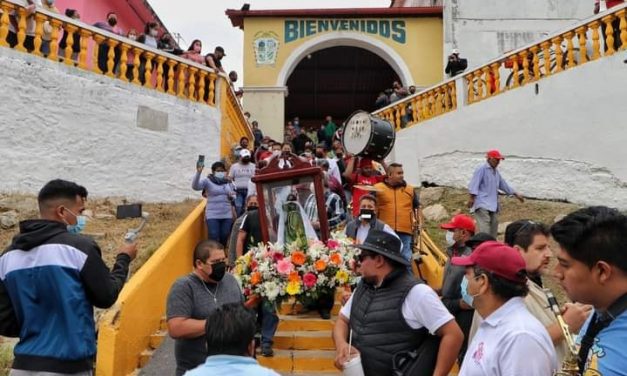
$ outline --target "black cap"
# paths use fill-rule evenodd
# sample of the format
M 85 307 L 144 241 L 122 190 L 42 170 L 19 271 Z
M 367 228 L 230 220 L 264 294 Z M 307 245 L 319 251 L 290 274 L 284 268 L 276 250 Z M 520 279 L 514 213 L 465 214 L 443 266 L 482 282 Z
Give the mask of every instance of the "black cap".
M 224 55 L 222 56 L 226 56 L 225 52 L 223 48 L 224 47 L 219 46 L 215 48 L 215 52 L 220 52 Z
M 376 230 L 371 230 L 368 234 L 363 244 L 354 246 L 357 248 L 374 252 L 399 263 L 406 266 L 410 266 L 410 262 L 402 256 L 401 251 L 402 243 L 398 237 L 384 231 Z

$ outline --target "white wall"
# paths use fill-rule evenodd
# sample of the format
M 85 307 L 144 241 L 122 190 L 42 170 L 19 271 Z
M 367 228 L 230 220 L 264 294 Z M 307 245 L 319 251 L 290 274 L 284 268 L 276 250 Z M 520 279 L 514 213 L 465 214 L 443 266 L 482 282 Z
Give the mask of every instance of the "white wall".
M 458 48 L 462 57 L 468 58 L 470 67 L 481 65 L 508 51 L 522 47 L 539 39 L 548 33 L 555 31 L 593 15 L 593 0 L 444 0 L 444 63 L 453 48 Z
M 504 177 L 520 192 L 529 197 L 561 199 L 583 204 L 601 204 L 627 209 L 627 166 L 625 162 L 627 139 L 627 107 L 625 100 L 627 96 L 627 51 L 539 80 L 538 85 L 539 94 L 535 94 L 535 84 L 531 84 L 435 118 L 398 132 L 393 158 L 405 164 L 406 178 L 414 185 L 426 180 L 442 185 L 466 187 L 475 167 L 484 162 L 485 151 L 498 148 L 507 158 L 499 167 Z
M 146 201 L 169 201 L 199 196 L 191 190 L 191 180 L 198 154 L 205 154 L 207 162 L 219 159 L 220 131 L 220 113 L 218 109 L 180 99 L 102 76 L 0 47 L 0 172 L 0 191 L 15 191 L 36 193 L 49 179 L 64 178 L 86 186 L 92 196 L 123 196 Z M 147 109 L 148 117 L 142 120 L 138 118 L 138 108 Z

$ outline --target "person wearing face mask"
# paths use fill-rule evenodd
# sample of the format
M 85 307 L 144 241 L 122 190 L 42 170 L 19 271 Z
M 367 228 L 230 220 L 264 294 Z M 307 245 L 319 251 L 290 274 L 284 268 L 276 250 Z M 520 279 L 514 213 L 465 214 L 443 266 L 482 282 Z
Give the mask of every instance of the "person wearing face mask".
M 101 257 L 101 250 L 94 240 L 80 234 L 87 222 L 83 214 L 88 193 L 84 187 L 73 182 L 57 179 L 49 182 L 39 191 L 38 198 L 40 219 L 27 220 L 20 223 L 20 232 L 0 258 L 0 335 L 18 337 L 11 374 L 69 374 L 83 376 L 93 375 L 93 361 L 96 351 L 96 337 L 93 307 L 108 308 L 114 304 L 127 278 L 130 263 L 138 253 L 136 244 L 124 244 L 120 248 L 110 271 Z
M 208 355 L 208 351 L 205 340 L 207 321 L 207 317 L 218 308 L 229 303 L 243 303 L 243 297 L 237 281 L 231 274 L 226 271 L 226 256 L 223 245 L 212 240 L 198 242 L 193 252 L 193 272 L 176 280 L 170 289 L 167 299 L 166 310 L 168 334 L 175 339 L 176 376 L 179 376 L 203 363 Z
M 363 157 L 352 156 L 348 161 L 346 165 L 346 169 L 343 175 L 345 177 L 347 184 L 351 189 L 351 195 L 352 199 L 351 203 L 352 207 L 352 213 L 353 217 L 357 217 L 359 214 L 359 203 L 362 196 L 369 193 L 368 191 L 355 187 L 355 185 L 366 186 L 372 186 L 385 180 L 385 176 L 377 174 L 373 167 L 373 162 L 371 159 Z
M 234 203 L 236 195 L 235 189 L 233 185 L 226 176 L 226 170 L 223 162 L 218 161 L 213 163 L 211 167 L 212 173 L 206 178 L 200 178 L 205 165 L 198 165 L 197 170 L 192 182 L 192 189 L 203 192 L 203 196 L 207 198 L 207 203 L 205 211 L 205 215 L 208 231 L 209 239 L 215 240 L 226 246 L 234 219 Z
M 442 301 L 451 314 L 453 314 L 464 335 L 464 341 L 458 359 L 461 363 L 464 357 L 468 341 L 468 335 L 472 322 L 474 309 L 462 300 L 460 285 L 465 273 L 465 267 L 451 265 L 450 259 L 457 256 L 468 255 L 472 252 L 472 248 L 466 244 L 475 233 L 475 223 L 471 216 L 460 214 L 455 216 L 447 223 L 441 224 L 440 228 L 446 230 L 447 254 L 448 257 L 444 269 L 444 274 L 440 293 Z
M 392 376 L 393 357 L 397 354 L 418 349 L 419 354 L 426 350 L 421 344 L 429 342 L 429 347 L 434 346 L 432 353 L 437 353 L 437 359 L 432 359 L 421 366 L 434 368 L 429 370 L 431 375 L 442 376 L 448 375 L 455 362 L 458 352 L 463 340 L 463 335 L 453 317 L 446 309 L 434 291 L 427 285 L 418 281 L 405 271 L 409 263 L 401 254 L 401 241 L 395 236 L 382 231 L 374 230 L 369 233 L 363 244 L 354 246 L 361 250 L 358 256 L 358 268 L 362 278 L 352 295 L 341 310 L 333 330 L 333 337 L 336 349 L 336 367 L 342 369 L 344 363 L 354 354 L 360 353 L 364 374 L 368 376 Z M 429 335 L 441 337 L 438 345 L 436 341 L 424 342 Z M 352 331 L 352 347 L 348 345 L 349 331 Z
M 114 12 L 109 12 L 106 16 L 106 21 L 102 21 L 96 22 L 93 26 L 124 37 L 124 31 L 117 26 L 118 22 L 117 14 Z M 98 46 L 98 66 L 101 72 L 105 75 L 108 71 L 108 63 L 107 65 L 108 58 L 109 46 L 105 41 Z M 114 61 L 113 72 L 117 71 L 117 67 L 119 63 L 121 51 L 118 45 L 114 50 Z
M 488 241 L 481 244 L 468 256 L 453 257 L 451 261 L 452 265 L 465 267 L 465 275 L 460 285 L 463 300 L 470 306 L 474 307 L 483 320 L 470 343 L 460 370 L 459 376 L 500 375 L 512 375 L 541 376 L 552 375 L 558 368 L 555 349 L 548 332 L 543 324 L 529 312 L 524 303 L 524 298 L 528 293 L 525 261 L 519 251 L 500 242 Z
M 183 53 L 182 57 L 190 60 L 194 62 L 202 65 L 204 61 L 204 57 L 201 55 L 202 51 L 202 43 L 200 40 L 196 39 L 190 45 L 187 51 Z
M 231 165 L 228 175 L 233 182 L 236 190 L 235 207 L 237 216 L 241 216 L 245 209 L 244 205 L 248 194 L 248 187 L 252 177 L 255 173 L 255 164 L 251 162 L 251 155 L 250 151 L 246 149 L 242 149 L 239 154 L 239 161 Z
M 549 243 L 549 228 L 541 223 L 528 220 L 519 220 L 508 225 L 505 232 L 505 243 L 519 251 L 525 262 L 528 279 L 527 285 L 530 291 L 525 298 L 525 305 L 532 315 L 538 319 L 546 328 L 554 344 L 559 365 L 568 353 L 568 348 L 565 342 L 563 333 L 551 308 L 542 284 L 541 275 L 547 272 L 552 253 Z M 565 303 L 562 314 L 564 320 L 569 327 L 571 333 L 576 334 L 590 315 L 592 306 L 576 303 Z M 473 337 L 481 322 L 481 318 L 475 313 L 469 338 Z
M 212 312 L 206 319 L 205 337 L 209 351 L 206 361 L 198 367 L 190 371 L 185 375 L 192 376 L 226 375 L 233 376 L 281 376 L 270 369 L 260 366 L 255 359 L 255 343 L 254 339 L 255 331 L 255 320 L 254 313 L 246 308 L 240 303 L 229 303 Z
M 363 195 L 359 201 L 359 215 L 355 218 L 347 223 L 345 230 L 346 236 L 355 240 L 357 244 L 362 244 L 371 230 L 383 231 L 398 237 L 394 231 L 390 226 L 378 219 L 376 215 L 377 211 L 377 198 L 372 195 Z

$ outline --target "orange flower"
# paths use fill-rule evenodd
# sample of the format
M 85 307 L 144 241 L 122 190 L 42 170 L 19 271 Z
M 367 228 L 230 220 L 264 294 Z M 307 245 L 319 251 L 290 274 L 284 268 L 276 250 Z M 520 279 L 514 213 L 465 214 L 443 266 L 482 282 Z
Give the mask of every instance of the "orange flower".
M 288 282 L 300 282 L 300 277 L 298 272 L 294 271 L 290 273 L 288 277 Z
M 330 263 L 334 265 L 340 265 L 342 261 L 342 258 L 340 254 L 336 252 L 336 253 L 331 254 L 329 260 L 330 258 Z
M 262 278 L 261 274 L 259 272 L 255 272 L 251 274 L 251 277 L 250 282 L 253 286 L 258 284 L 261 282 Z
M 304 253 L 300 251 L 296 251 L 291 254 L 291 259 L 293 264 L 299 266 L 303 265 L 305 263 L 306 259 L 306 257 Z
M 326 262 L 324 260 L 320 259 L 321 260 L 317 260 L 314 265 L 316 270 L 319 272 L 321 272 L 325 270 L 327 266 Z

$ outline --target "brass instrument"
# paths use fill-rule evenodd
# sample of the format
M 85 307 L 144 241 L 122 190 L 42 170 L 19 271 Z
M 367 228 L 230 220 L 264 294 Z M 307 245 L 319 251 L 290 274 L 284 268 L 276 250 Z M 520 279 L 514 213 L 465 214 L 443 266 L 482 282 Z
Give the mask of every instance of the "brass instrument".
M 557 319 L 559 325 L 561 329 L 568 348 L 568 353 L 561 365 L 561 369 L 555 372 L 553 376 L 580 376 L 581 374 L 578 365 L 578 350 L 572 335 L 568 326 L 564 320 L 557 300 L 551 291 L 544 288 L 544 292 L 547 297 L 550 306 Z

